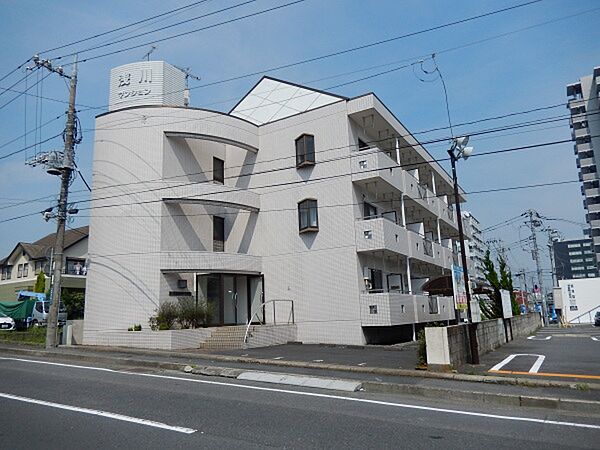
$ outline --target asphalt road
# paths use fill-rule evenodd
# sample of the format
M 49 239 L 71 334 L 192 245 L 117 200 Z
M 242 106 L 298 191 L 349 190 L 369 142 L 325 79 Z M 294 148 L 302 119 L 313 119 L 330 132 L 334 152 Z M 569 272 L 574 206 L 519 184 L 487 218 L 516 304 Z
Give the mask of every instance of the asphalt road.
M 553 326 L 541 329 L 536 335 L 514 341 L 492 352 L 485 355 L 481 358 L 482 367 L 486 370 L 499 370 L 501 375 L 505 372 L 517 372 L 524 375 L 538 378 L 567 379 L 578 381 L 587 381 L 600 383 L 600 328 L 587 325 L 564 329 Z
M 40 363 L 33 360 L 18 360 L 0 358 L 0 445 L 4 448 L 134 448 L 255 448 L 274 447 L 297 448 L 512 448 L 597 448 L 600 437 L 600 416 L 586 417 L 582 415 L 533 410 L 517 411 L 488 406 L 424 400 L 408 397 L 359 393 L 345 394 L 323 390 L 295 389 L 235 381 L 225 381 L 165 372 L 118 371 L 90 366 L 86 368 L 51 362 Z

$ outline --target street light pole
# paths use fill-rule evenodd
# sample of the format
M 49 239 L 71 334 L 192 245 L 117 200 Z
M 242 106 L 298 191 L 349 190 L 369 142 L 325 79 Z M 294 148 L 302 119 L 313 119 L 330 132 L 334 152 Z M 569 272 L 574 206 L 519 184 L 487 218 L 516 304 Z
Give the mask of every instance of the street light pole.
M 461 254 L 461 258 L 463 267 L 463 274 L 467 306 L 468 333 L 471 352 L 471 364 L 479 364 L 479 354 L 476 331 L 477 329 L 477 323 L 473 323 L 471 307 L 471 296 L 465 243 L 459 194 L 459 187 L 457 178 L 456 161 L 461 158 L 466 159 L 469 157 L 473 149 L 466 146 L 469 137 L 461 137 L 453 140 L 452 147 L 447 151 L 450 157 L 452 169 L 453 183 L 455 202 L 455 209 L 457 216 Z M 454 153 L 458 149 L 458 155 Z

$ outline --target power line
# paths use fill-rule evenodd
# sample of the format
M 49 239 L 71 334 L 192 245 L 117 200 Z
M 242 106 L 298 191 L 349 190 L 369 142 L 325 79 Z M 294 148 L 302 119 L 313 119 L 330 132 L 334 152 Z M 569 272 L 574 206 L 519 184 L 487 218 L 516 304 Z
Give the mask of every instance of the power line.
M 241 7 L 255 2 L 258 0 L 246 0 L 246 1 L 208 13 L 207 13 L 165 26 L 129 37 L 112 41 L 104 44 L 100 44 L 70 53 L 55 57 L 53 59 L 57 60 L 77 54 L 80 54 L 114 45 L 123 42 L 133 39 L 136 39 L 146 35 L 158 32 L 204 18 Z M 228 21 L 216 25 L 212 25 L 195 30 L 194 32 L 206 30 L 230 22 Z M 166 38 L 158 41 L 154 41 L 143 44 L 140 46 L 144 46 L 165 40 L 172 39 L 170 38 Z M 297 3 L 304 1 L 305 0 L 299 0 Z M 250 15 L 246 17 L 252 17 Z
M 163 186 L 132 192 L 125 194 L 123 193 L 79 201 L 85 203 L 93 201 L 97 202 L 114 198 L 121 197 L 124 195 L 132 196 L 152 192 L 156 192 L 168 189 L 174 189 L 191 185 L 195 185 L 212 183 L 212 181 L 199 182 L 195 181 L 176 185 Z M 561 141 L 540 144 L 499 150 L 472 155 L 471 157 L 502 153 L 552 145 L 563 142 Z M 114 204 L 110 205 L 102 205 L 91 207 L 79 208 L 80 210 L 95 209 L 162 202 L 163 198 L 139 202 Z M 238 179 L 242 177 L 251 176 L 262 175 L 295 168 L 295 165 L 286 167 L 266 170 L 258 173 L 242 174 L 235 176 L 225 177 L 225 179 Z M 302 184 L 308 182 L 303 180 L 293 181 L 261 186 L 256 186 L 247 190 L 249 191 L 268 188 Z M 330 175 L 309 180 L 309 182 L 314 182 L 343 177 L 351 176 L 351 173 L 342 173 L 344 174 Z M 402 165 L 396 167 L 403 169 L 437 161 L 448 160 L 449 158 Z M 219 195 L 230 192 L 240 192 L 240 189 L 232 189 L 198 195 Z M 496 190 L 475 191 L 471 193 L 498 192 L 503 189 L 510 190 L 510 188 L 499 188 Z M 527 185 L 524 187 L 537 187 L 554 185 L 550 183 L 536 185 Z M 378 168 L 362 171 L 363 173 L 381 170 Z M 442 197 L 449 194 L 441 194 L 433 197 Z M 335 161 L 349 158 L 346 157 L 334 159 Z M 571 183 L 575 181 L 566 181 L 559 184 Z
M 85 58 L 81 60 L 82 63 L 131 50 L 162 42 L 184 36 L 209 29 L 215 28 L 224 25 L 260 15 L 291 6 L 301 3 L 307 0 L 294 0 L 294 1 L 273 7 L 261 10 L 257 12 L 248 14 L 224 21 L 215 24 L 184 32 L 136 45 Z M 69 55 L 64 55 L 53 59 L 60 59 Z M 64 65 L 65 66 L 69 66 L 69 63 Z
M 42 54 L 68 47 L 100 37 L 135 26 L 152 20 L 185 10 L 206 2 L 210 0 L 200 0 L 202 1 L 197 1 L 190 4 L 167 11 L 138 21 L 103 32 L 74 41 L 39 52 Z

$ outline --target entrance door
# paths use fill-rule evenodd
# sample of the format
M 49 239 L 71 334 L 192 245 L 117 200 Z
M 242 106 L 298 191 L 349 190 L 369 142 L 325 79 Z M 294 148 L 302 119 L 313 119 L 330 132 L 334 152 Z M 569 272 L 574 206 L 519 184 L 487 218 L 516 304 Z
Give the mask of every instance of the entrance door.
M 221 278 L 219 274 L 199 274 L 196 279 L 196 292 L 198 304 L 206 306 L 209 310 L 210 316 L 208 324 L 213 326 L 222 324 L 220 302 L 221 304 Z

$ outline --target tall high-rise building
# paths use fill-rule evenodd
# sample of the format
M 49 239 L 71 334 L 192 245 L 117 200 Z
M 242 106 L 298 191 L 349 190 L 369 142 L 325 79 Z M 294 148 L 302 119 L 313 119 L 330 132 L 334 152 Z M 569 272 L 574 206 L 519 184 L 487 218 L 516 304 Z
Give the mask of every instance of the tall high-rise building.
M 474 285 L 483 285 L 488 284 L 484 274 L 483 262 L 485 254 L 485 246 L 480 223 L 474 215 L 470 212 L 462 212 L 463 221 L 463 225 L 465 229 L 465 233 L 468 238 L 467 254 L 469 275 L 470 279 Z
M 582 183 L 581 192 L 584 197 L 583 204 L 587 211 L 586 219 L 590 227 L 590 234 L 593 244 L 593 248 L 596 258 L 596 265 L 600 262 L 600 184 L 597 168 L 600 162 L 600 110 L 599 106 L 600 86 L 600 67 L 594 67 L 592 75 L 582 77 L 578 82 L 567 85 L 568 107 L 571 114 L 570 125 L 572 129 L 572 138 L 575 143 L 575 153 L 579 170 L 579 179 Z
M 553 246 L 555 271 L 557 280 L 582 278 L 598 277 L 598 273 L 593 245 L 591 239 L 576 239 L 557 242 L 554 242 Z

